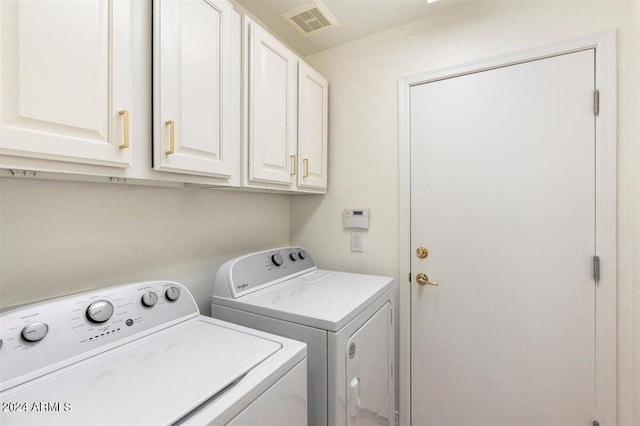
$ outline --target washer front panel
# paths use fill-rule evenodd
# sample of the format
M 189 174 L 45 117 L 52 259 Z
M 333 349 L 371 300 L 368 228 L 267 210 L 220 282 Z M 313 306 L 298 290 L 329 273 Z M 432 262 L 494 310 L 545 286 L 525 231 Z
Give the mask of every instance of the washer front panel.
M 199 310 L 187 289 L 177 283 L 168 281 L 150 281 L 106 288 L 51 300 L 0 313 L 0 338 L 3 342 L 0 351 L 0 392 L 24 382 L 163 328 L 199 315 Z M 88 316 L 90 306 L 108 306 L 113 305 L 113 312 L 102 310 L 100 320 L 109 317 L 102 322 L 91 321 Z M 23 329 L 28 333 L 38 323 L 46 325 L 46 334 L 35 341 L 27 340 L 35 334 L 27 334 L 28 338 L 23 337 Z M 155 293 L 159 301 L 152 307 L 143 306 L 142 297 L 150 292 Z M 169 301 L 164 294 L 171 288 L 183 289 L 182 296 L 175 301 Z M 36 329 L 42 331 L 45 327 L 40 327 Z
M 3 420 L 10 424 L 62 424 L 149 425 L 170 424 L 180 419 L 281 350 L 283 345 L 276 336 L 271 339 L 253 334 L 251 330 L 241 331 L 236 327 L 205 317 L 197 317 L 140 339 L 0 394 L 0 402 L 28 402 L 27 411 L 3 413 Z M 33 409 L 33 404 L 43 401 L 59 405 L 59 409 L 46 412 Z

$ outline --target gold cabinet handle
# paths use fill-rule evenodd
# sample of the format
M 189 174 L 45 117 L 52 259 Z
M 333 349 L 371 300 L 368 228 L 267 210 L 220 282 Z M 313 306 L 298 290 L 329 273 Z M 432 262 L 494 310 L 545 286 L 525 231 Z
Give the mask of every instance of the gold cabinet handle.
M 435 281 L 430 281 L 427 275 L 423 273 L 418 273 L 416 276 L 416 280 L 420 285 L 424 285 L 439 286 L 439 282 Z
M 303 177 L 306 178 L 309 176 L 309 160 L 305 158 L 304 160 L 303 158 L 304 169 L 305 171 Z
M 296 155 L 290 155 L 290 157 L 292 161 L 292 173 L 291 171 L 290 175 L 293 176 L 297 174 L 297 168 Z
M 124 129 L 124 135 L 123 142 L 119 147 L 120 149 L 124 149 L 129 148 L 129 142 L 130 144 L 129 135 L 130 131 L 129 130 L 129 112 L 126 110 L 119 110 L 118 113 L 119 115 L 123 116 L 124 121 L 123 125 Z
M 168 120 L 164 123 L 170 127 L 170 146 L 169 150 L 165 151 L 165 154 L 169 155 L 175 153 L 175 122 L 172 120 Z

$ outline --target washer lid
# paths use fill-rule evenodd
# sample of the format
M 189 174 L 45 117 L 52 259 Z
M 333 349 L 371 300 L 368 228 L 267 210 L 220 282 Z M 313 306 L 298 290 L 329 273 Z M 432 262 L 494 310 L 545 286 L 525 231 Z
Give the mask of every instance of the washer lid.
M 116 425 L 120 424 L 153 425 L 173 423 L 238 380 L 260 363 L 283 347 L 280 343 L 215 324 L 210 318 L 200 316 L 37 379 L 4 392 L 0 396 L 2 402 L 27 403 L 23 412 L 2 413 L 5 424 L 73 424 Z
M 212 303 L 226 306 L 330 331 L 338 331 L 377 298 L 393 286 L 393 278 L 323 270 L 316 270 L 234 300 L 214 297 Z

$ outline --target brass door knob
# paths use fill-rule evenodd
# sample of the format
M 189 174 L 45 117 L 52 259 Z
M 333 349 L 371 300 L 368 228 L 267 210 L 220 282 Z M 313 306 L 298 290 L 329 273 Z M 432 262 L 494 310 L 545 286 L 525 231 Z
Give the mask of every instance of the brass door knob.
M 416 255 L 420 258 L 426 258 L 429 254 L 429 252 L 427 248 L 422 246 L 416 249 Z
M 418 273 L 416 276 L 416 280 L 420 285 L 424 285 L 439 286 L 439 282 L 435 281 L 429 281 L 429 279 L 427 275 L 423 273 Z

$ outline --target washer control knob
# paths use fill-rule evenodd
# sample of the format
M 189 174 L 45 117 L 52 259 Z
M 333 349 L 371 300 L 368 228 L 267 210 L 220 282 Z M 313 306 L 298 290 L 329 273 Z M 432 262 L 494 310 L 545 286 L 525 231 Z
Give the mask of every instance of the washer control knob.
M 168 300 L 172 302 L 177 301 L 180 296 L 180 289 L 177 287 L 173 286 L 171 287 L 170 287 L 166 290 L 165 295 L 167 299 Z
M 32 342 L 36 342 L 41 340 L 45 337 L 48 332 L 48 325 L 44 323 L 40 322 L 36 322 L 28 325 L 23 328 L 22 333 L 22 337 L 26 340 Z
M 304 260 L 307 256 L 306 252 L 304 250 L 300 250 L 302 251 L 298 252 L 298 256 L 300 260 Z
M 296 254 L 297 253 L 292 252 L 289 256 L 291 260 L 295 262 L 296 260 L 297 262 L 298 258 Z
M 87 317 L 91 322 L 98 323 L 103 323 L 110 319 L 113 314 L 114 310 L 113 305 L 108 301 L 104 300 L 100 300 L 91 304 L 87 309 L 86 313 Z
M 284 261 L 283 257 L 278 253 L 276 253 L 272 255 L 271 258 L 272 263 L 276 266 L 280 266 L 282 265 Z
M 147 292 L 142 296 L 141 301 L 144 306 L 148 307 L 152 307 L 156 304 L 158 300 L 158 295 L 154 292 Z

